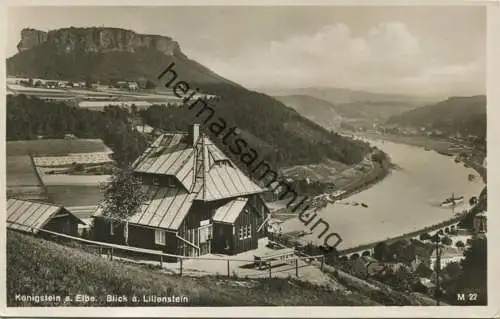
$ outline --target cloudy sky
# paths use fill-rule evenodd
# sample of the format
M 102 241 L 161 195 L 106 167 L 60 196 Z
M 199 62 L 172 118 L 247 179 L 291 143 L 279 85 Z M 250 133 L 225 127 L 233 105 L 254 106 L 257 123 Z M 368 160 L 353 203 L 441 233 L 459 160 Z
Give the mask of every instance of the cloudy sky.
M 137 32 L 167 35 L 179 42 L 183 52 L 223 76 L 251 88 L 336 87 L 418 95 L 463 95 L 485 93 L 486 27 L 486 10 L 482 7 L 432 7 L 90 7 L 40 8 L 26 7 L 10 8 L 8 12 L 8 56 L 15 54 L 22 27 L 29 27 L 47 31 L 63 27 L 103 26 L 127 28 Z

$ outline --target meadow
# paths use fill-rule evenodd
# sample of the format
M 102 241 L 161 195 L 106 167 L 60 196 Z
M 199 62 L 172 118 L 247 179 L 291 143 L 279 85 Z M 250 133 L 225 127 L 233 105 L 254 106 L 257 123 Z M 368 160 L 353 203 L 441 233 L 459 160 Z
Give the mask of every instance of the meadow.
M 64 206 L 68 207 L 77 206 L 82 206 L 97 205 L 104 197 L 103 192 L 99 186 L 87 186 L 65 185 L 59 185 L 57 186 L 48 186 L 46 187 L 49 198 L 51 202 Z
M 6 161 L 6 167 L 7 183 L 9 187 L 26 186 L 43 186 L 38 176 L 30 156 L 7 156 Z

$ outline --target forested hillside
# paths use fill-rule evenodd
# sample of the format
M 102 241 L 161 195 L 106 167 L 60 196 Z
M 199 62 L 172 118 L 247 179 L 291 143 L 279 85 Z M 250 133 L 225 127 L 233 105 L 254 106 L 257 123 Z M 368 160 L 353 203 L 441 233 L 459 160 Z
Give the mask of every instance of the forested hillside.
M 177 42 L 166 36 L 138 34 L 130 30 L 111 28 L 64 28 L 45 32 L 25 29 L 19 47 L 20 52 L 7 60 L 8 75 L 39 77 L 47 79 L 82 80 L 88 79 L 105 83 L 112 80 L 135 80 L 142 78 L 158 82 L 157 78 L 170 63 L 174 62 L 178 81 L 185 81 L 193 89 L 198 88 L 203 92 L 214 94 L 219 98 L 212 105 L 215 111 L 214 118 L 221 118 L 228 123 L 228 127 L 236 126 L 239 133 L 258 154 L 260 160 L 267 160 L 276 169 L 290 165 L 317 163 L 327 158 L 346 164 L 353 164 L 362 160 L 369 150 L 369 146 L 338 135 L 305 118 L 279 101 L 267 95 L 248 90 L 222 77 L 183 54 Z M 34 138 L 38 135 L 62 136 L 66 133 L 72 133 L 80 137 L 101 137 L 117 154 L 121 161 L 127 161 L 143 148 L 143 143 L 127 122 L 126 113 L 109 110 L 103 115 L 64 106 L 60 104 L 21 97 L 8 99 L 9 128 L 7 137 L 11 139 Z M 205 118 L 196 119 L 197 110 L 191 110 L 186 107 L 177 108 L 156 106 L 143 113 L 142 117 L 147 123 L 156 128 L 185 131 L 194 123 Z M 26 35 L 35 33 L 41 36 L 41 42 L 31 43 Z
M 63 138 L 65 134 L 71 133 L 80 138 L 99 138 L 114 151 L 114 159 L 121 165 L 125 165 L 133 161 L 146 147 L 146 140 L 142 135 L 131 128 L 127 121 L 127 112 L 112 106 L 102 113 L 68 106 L 62 103 L 50 102 L 20 95 L 18 96 L 7 96 L 7 125 L 6 136 L 7 140 L 26 140 L 35 139 L 40 135 L 46 138 Z
M 444 101 L 434 104 L 418 108 L 390 118 L 387 123 L 402 125 L 419 127 L 424 126 L 429 128 L 441 130 L 447 134 L 452 134 L 459 133 L 463 135 L 468 135 L 470 134 L 485 138 L 486 134 L 486 96 L 480 95 L 469 97 L 452 97 Z
M 215 111 L 214 117 L 222 118 L 228 123 L 228 127 L 236 126 L 249 145 L 251 147 L 258 151 L 260 157 L 265 159 L 276 167 L 281 167 L 290 165 L 316 163 L 325 159 L 329 159 L 348 164 L 358 163 L 369 151 L 369 145 L 358 141 L 351 140 L 331 132 L 310 120 L 303 117 L 295 111 L 286 107 L 280 102 L 266 95 L 241 88 L 225 85 L 206 85 L 201 85 L 204 91 L 220 96 L 220 100 L 213 102 L 212 106 Z M 203 121 L 207 118 L 202 116 L 196 118 L 197 109 L 155 106 L 144 112 L 143 116 L 148 124 L 154 127 L 160 127 L 166 130 L 184 130 L 195 121 Z M 226 145 L 220 145 L 223 149 Z

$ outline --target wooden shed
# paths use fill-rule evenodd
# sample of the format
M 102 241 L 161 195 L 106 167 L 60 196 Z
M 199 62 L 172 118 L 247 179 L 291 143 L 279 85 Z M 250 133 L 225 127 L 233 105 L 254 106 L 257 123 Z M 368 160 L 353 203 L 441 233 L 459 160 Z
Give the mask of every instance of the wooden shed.
M 58 206 L 46 203 L 22 200 L 12 198 L 7 201 L 7 228 L 18 231 L 36 234 L 41 233 L 39 229 L 44 229 L 50 231 L 74 236 L 78 236 L 78 225 L 85 223 L 62 206 Z

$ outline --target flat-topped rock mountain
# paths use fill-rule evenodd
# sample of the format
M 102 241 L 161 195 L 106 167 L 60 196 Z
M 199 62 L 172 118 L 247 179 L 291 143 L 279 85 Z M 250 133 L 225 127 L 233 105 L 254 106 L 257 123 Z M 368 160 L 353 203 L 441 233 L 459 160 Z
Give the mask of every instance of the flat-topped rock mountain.
M 139 34 L 134 31 L 116 28 L 101 28 L 93 27 L 91 28 L 64 28 L 47 32 L 34 29 L 26 28 L 21 31 L 21 39 L 17 46 L 19 52 L 29 50 L 47 41 L 55 43 L 57 51 L 61 53 L 74 51 L 80 49 L 86 52 L 100 52 L 117 51 L 134 52 L 139 49 L 153 49 L 170 56 L 180 52 L 179 44 L 170 37 L 157 35 Z
M 222 77 L 195 61 L 190 59 L 182 52 L 178 42 L 167 36 L 144 34 L 140 34 L 130 30 L 117 28 L 97 27 L 81 28 L 69 27 L 46 32 L 30 28 L 26 28 L 21 31 L 21 38 L 17 47 L 19 52 L 7 60 L 7 75 L 12 76 L 72 80 L 83 80 L 89 78 L 102 81 L 113 80 L 136 80 L 144 77 L 151 80 L 156 80 L 157 76 L 171 63 L 175 63 L 175 68 L 182 80 L 200 83 L 215 83 L 236 84 Z

